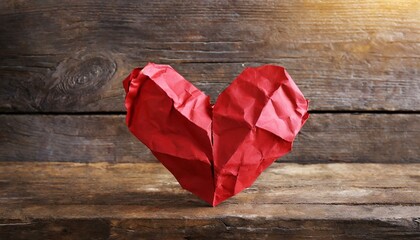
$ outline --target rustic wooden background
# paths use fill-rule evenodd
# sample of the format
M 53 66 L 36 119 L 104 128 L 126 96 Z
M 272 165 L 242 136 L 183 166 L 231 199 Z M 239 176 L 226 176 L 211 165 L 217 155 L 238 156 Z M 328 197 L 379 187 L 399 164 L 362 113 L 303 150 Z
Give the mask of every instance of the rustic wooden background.
M 105 1 L 2 0 L 0 4 L 0 154 L 1 170 L 6 171 L 8 164 L 25 164 L 29 162 L 132 163 L 157 162 L 148 150 L 129 133 L 125 125 L 124 92 L 121 81 L 133 68 L 151 62 L 169 64 L 215 100 L 219 94 L 245 67 L 270 63 L 285 66 L 310 103 L 311 116 L 297 138 L 293 152 L 277 161 L 299 163 L 371 163 L 420 164 L 420 1 L 414 0 L 399 1 L 383 0 L 356 1 L 324 0 L 276 1 L 272 0 L 212 1 L 135 1 L 131 0 Z
M 285 66 L 307 98 L 311 100 L 311 118 L 299 136 L 293 152 L 280 161 L 301 162 L 420 162 L 420 76 L 420 2 L 413 0 L 403 1 L 178 1 L 33 1 L 10 0 L 0 2 L 0 133 L 0 160 L 6 161 L 136 162 L 155 161 L 147 149 L 128 132 L 124 124 L 124 93 L 121 82 L 133 67 L 145 65 L 148 61 L 170 64 L 188 79 L 214 99 L 246 66 L 274 63 Z

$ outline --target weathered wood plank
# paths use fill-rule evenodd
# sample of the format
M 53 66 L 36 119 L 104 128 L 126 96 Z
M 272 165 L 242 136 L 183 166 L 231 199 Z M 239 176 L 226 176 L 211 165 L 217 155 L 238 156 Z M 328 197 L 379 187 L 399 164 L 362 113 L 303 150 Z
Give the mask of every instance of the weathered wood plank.
M 125 115 L 0 115 L 0 161 L 58 161 L 91 162 L 99 161 L 114 162 L 152 162 L 156 161 L 148 149 L 133 136 L 129 132 L 125 124 Z M 420 114 L 312 114 L 310 118 L 295 141 L 293 152 L 278 161 L 283 162 L 313 163 L 318 162 L 362 162 L 403 163 L 420 163 Z
M 180 187 L 173 176 L 159 163 L 121 163 L 117 164 L 103 163 L 72 163 L 0 162 L 0 178 L 2 186 L 0 204 L 6 204 L 73 205 L 131 205 L 152 206 L 160 204 L 164 208 L 172 208 L 176 205 L 183 206 L 205 207 L 209 205 Z M 275 163 L 264 172 L 253 186 L 245 190 L 244 194 L 239 194 L 223 203 L 223 208 L 232 205 L 251 204 L 316 204 L 368 205 L 372 204 L 387 205 L 420 205 L 420 164 L 311 164 L 303 165 L 292 163 Z M 167 213 L 167 217 L 179 217 L 185 211 L 181 208 Z M 154 214 L 145 212 L 138 216 L 153 218 Z M 218 213 L 217 207 L 207 213 L 213 216 Z M 53 211 L 46 211 L 45 216 L 53 213 Z M 188 215 L 193 214 L 193 209 L 189 209 Z M 206 213 L 202 212 L 197 214 L 203 217 Z M 111 213 L 97 213 L 106 216 Z M 85 216 L 80 210 L 80 216 Z
M 418 71 L 420 67 L 420 2 L 415 0 L 399 1 L 372 0 L 368 1 L 250 1 L 128 1 L 23 1 L 11 0 L 0 3 L 0 66 L 0 110 L 9 112 L 18 111 L 59 111 L 70 112 L 93 111 L 124 111 L 121 80 L 134 67 L 150 61 L 173 64 L 176 69 L 215 99 L 222 89 L 246 66 L 268 63 L 276 63 L 286 67 L 307 97 L 312 100 L 311 110 L 389 110 L 420 111 L 420 84 Z
M 35 240 L 43 240 L 48 239 L 61 240 L 98 240 L 109 239 L 110 233 L 109 221 L 101 219 L 86 220 L 82 219 L 51 219 L 47 220 L 32 220 L 16 221 L 14 220 L 0 221 L 0 238 L 3 240 L 24 240 L 28 239 Z
M 0 164 L 0 237 L 8 239 L 23 239 L 28 236 L 37 239 L 48 236 L 66 237 L 89 236 L 81 239 L 103 238 L 108 235 L 112 239 L 163 238 L 179 239 L 219 238 L 274 239 L 281 237 L 296 239 L 309 236 L 318 239 L 397 239 L 418 238 L 420 234 L 417 222 L 420 216 L 420 164 L 327 164 L 305 165 L 276 163 L 264 172 L 252 187 L 214 208 L 208 206 L 193 195 L 181 189 L 174 179 L 162 165 L 153 163 L 121 164 L 96 163 L 92 164 L 68 163 L 4 163 Z
M 257 218 L 245 219 L 241 217 L 231 218 L 223 216 L 219 219 L 194 219 L 124 219 L 114 220 L 96 219 L 91 221 L 79 219 L 63 219 L 33 220 L 13 225 L 13 223 L 0 226 L 0 237 L 5 240 L 43 240 L 47 239 L 64 240 L 72 239 L 83 240 L 122 239 L 126 240 L 149 239 L 169 239 L 173 240 L 196 239 L 274 239 L 319 239 L 323 240 L 352 239 L 372 240 L 393 239 L 419 239 L 418 231 L 411 220 L 400 219 L 393 221 L 387 219 L 375 220 L 371 219 L 359 220 L 320 220 L 316 219 L 300 220 L 259 219 Z M 304 210 L 296 207 L 295 210 L 300 211 Z M 344 209 L 352 212 L 355 209 Z M 327 207 L 323 211 L 330 211 Z M 377 210 L 375 207 L 370 210 Z M 104 211 L 109 210 L 104 207 Z M 397 210 L 402 208 L 394 208 Z

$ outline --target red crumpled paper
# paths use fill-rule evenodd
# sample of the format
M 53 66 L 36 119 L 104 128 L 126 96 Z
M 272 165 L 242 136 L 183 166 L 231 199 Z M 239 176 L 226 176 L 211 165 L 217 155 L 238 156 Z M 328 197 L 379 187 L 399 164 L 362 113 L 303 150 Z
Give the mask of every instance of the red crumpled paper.
M 123 82 L 126 93 L 125 104 L 127 111 L 126 122 L 131 132 L 152 151 L 154 155 L 175 177 L 182 187 L 214 206 L 242 191 L 253 183 L 263 170 L 280 157 L 291 151 L 293 141 L 308 117 L 308 102 L 284 68 L 279 66 L 269 65 L 253 68 L 246 68 L 219 96 L 214 106 L 210 104 L 209 97 L 186 80 L 170 66 L 150 63 L 143 68 L 136 68 Z

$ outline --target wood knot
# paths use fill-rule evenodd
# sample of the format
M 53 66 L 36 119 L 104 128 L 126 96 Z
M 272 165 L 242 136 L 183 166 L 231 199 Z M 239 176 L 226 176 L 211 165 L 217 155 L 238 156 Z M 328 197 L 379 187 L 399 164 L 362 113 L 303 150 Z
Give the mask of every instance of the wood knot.
M 116 69 L 116 64 L 108 59 L 101 56 L 91 56 L 93 57 L 88 57 L 79 61 L 72 61 L 66 63 L 65 70 L 60 72 L 59 82 L 56 86 L 58 91 L 68 94 L 80 94 L 91 93 L 98 90 L 100 88 L 112 77 Z
M 86 55 L 79 58 L 70 58 L 63 61 L 59 64 L 51 79 L 50 90 L 42 103 L 42 108 L 57 111 L 76 111 L 83 108 L 88 104 L 97 101 L 100 96 L 101 89 L 109 82 L 116 71 L 117 67 L 116 63 L 106 56 L 100 55 Z

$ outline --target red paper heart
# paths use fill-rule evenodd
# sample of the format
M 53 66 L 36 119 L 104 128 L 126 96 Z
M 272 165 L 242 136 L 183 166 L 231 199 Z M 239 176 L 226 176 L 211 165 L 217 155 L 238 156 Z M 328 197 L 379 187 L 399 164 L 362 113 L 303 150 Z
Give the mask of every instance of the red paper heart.
M 247 68 L 221 93 L 213 107 L 206 95 L 186 80 L 170 66 L 150 63 L 142 69 L 137 67 L 123 82 L 126 93 L 125 105 L 127 109 L 126 122 L 131 132 L 152 151 L 156 157 L 175 177 L 183 188 L 190 191 L 210 204 L 214 206 L 252 185 L 261 172 L 277 159 L 290 151 L 295 137 L 309 116 L 307 112 L 308 102 L 283 67 L 268 65 L 255 68 Z

